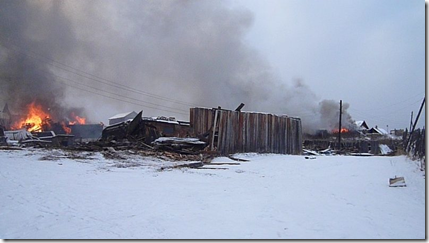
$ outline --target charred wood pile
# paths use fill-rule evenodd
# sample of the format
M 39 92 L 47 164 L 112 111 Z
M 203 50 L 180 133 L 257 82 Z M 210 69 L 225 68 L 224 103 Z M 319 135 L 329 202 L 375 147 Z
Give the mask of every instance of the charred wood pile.
M 208 161 L 208 158 L 212 158 L 213 156 L 206 154 L 183 154 L 176 151 L 166 151 L 151 149 L 131 148 L 127 148 L 123 146 L 119 146 L 117 147 L 99 147 L 99 152 L 102 153 L 105 158 L 121 160 L 126 159 L 122 154 L 127 154 L 138 155 L 144 157 L 150 157 L 168 161 Z M 80 147 L 80 151 L 88 151 L 84 147 Z M 72 150 L 75 151 L 75 149 Z
M 105 128 L 102 133 L 102 141 L 109 141 L 114 140 L 119 141 L 126 139 L 132 142 L 137 142 L 135 141 L 143 142 L 146 144 L 150 144 L 158 138 L 163 137 L 192 137 L 193 133 L 191 128 L 189 124 L 160 118 L 161 119 L 157 119 L 149 118 L 143 119 L 142 115 L 143 111 L 140 111 L 134 119 L 123 122 L 116 124 L 111 125 Z
M 196 154 L 203 150 L 206 146 L 206 142 L 200 141 L 199 139 L 195 138 L 188 138 L 168 137 L 160 137 L 153 142 L 154 148 L 158 150 L 171 151 L 177 151 L 178 153 L 185 154 Z

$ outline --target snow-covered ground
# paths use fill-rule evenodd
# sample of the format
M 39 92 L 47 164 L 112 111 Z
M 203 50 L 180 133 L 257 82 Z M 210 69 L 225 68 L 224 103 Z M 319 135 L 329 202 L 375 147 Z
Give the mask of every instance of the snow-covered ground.
M 58 150 L 27 149 L 20 151 L 0 151 L 0 239 L 78 239 L 82 238 L 125 239 L 129 238 L 140 239 L 213 239 L 300 239 L 356 239 L 425 238 L 425 179 L 417 164 L 403 156 L 389 157 L 316 156 L 316 159 L 307 159 L 303 156 L 280 155 L 240 154 L 234 156 L 251 160 L 240 164 L 227 158 L 216 158 L 214 162 L 227 164 L 205 166 L 201 169 L 183 168 L 167 168 L 178 163 L 128 154 L 125 159 L 115 158 L 106 159 L 101 153 L 84 153 L 72 154 Z M 399 188 L 388 187 L 389 177 L 404 176 L 407 186 Z

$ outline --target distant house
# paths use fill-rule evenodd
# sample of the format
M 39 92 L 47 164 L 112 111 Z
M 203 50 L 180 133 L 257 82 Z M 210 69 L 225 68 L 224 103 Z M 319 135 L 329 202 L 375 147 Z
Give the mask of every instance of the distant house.
M 394 129 L 390 131 L 390 134 L 396 136 L 403 136 L 404 132 L 405 132 L 404 129 Z
M 381 128 L 380 128 L 377 126 L 374 127 L 368 130 L 367 134 L 376 134 L 386 136 L 384 135 L 389 135 L 389 133 L 385 130 Z
M 369 127 L 366 123 L 365 121 L 355 121 L 355 125 L 356 125 L 358 130 L 361 131 L 370 129 L 369 128 Z
M 130 119 L 134 119 L 136 117 L 137 113 L 135 111 L 131 111 L 133 112 L 121 113 L 116 115 L 109 118 L 109 125 L 111 125 L 119 123 L 126 121 Z

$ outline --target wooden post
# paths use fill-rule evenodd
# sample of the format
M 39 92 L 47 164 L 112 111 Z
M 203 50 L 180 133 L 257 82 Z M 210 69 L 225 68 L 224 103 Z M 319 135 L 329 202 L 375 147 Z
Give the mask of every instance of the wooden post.
M 243 108 L 245 104 L 243 103 L 241 103 L 235 110 L 235 111 L 240 112 L 242 108 Z
M 338 140 L 338 150 L 341 150 L 341 134 L 342 122 L 341 124 L 342 118 L 342 100 L 340 100 L 340 105 L 339 120 L 339 125 Z
M 417 123 L 423 107 L 425 103 L 425 98 L 424 98 L 421 105 L 415 121 L 413 125 L 413 127 L 411 131 L 410 132 L 407 143 L 406 152 L 410 151 L 409 150 L 410 142 L 412 134 L 415 129 Z
M 411 111 L 411 115 L 410 124 L 409 131 L 411 131 L 413 123 L 412 121 L 413 119 L 413 111 Z
M 214 140 L 216 132 L 217 120 L 218 115 L 218 111 L 216 108 L 215 112 L 215 116 L 213 124 L 212 132 L 211 145 L 211 151 L 213 151 L 214 147 Z

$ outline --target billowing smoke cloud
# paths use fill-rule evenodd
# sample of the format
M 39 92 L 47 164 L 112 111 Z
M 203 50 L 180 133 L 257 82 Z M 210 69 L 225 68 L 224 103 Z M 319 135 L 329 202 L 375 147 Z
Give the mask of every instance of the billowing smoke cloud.
M 51 117 L 56 120 L 67 120 L 72 113 L 83 115 L 83 108 L 73 108 L 63 103 L 67 91 L 61 84 L 57 83 L 55 77 L 46 63 L 46 59 L 61 58 L 71 52 L 75 39 L 72 34 L 71 26 L 68 21 L 59 10 L 60 2 L 52 2 L 50 9 L 42 9 L 34 2 L 1 0 L 0 5 L 0 30 L 1 34 L 0 45 L 0 71 L 1 103 L 7 103 L 14 113 L 23 113 L 27 111 L 27 106 L 33 102 L 44 107 L 45 111 L 50 113 Z M 43 56 L 36 56 L 34 52 L 43 53 Z
M 330 105 L 331 101 L 321 101 L 301 79 L 292 82 L 279 80 L 265 59 L 245 43 L 245 35 L 254 21 L 252 13 L 244 9 L 228 7 L 228 2 L 218 1 L 106 1 L 82 1 L 78 0 L 62 1 L 10 1 L 2 0 L 0 8 L 1 51 L 0 70 L 0 84 L 6 93 L 6 100 L 13 100 L 18 108 L 36 98 L 53 109 L 70 111 L 70 106 L 82 106 L 92 121 L 104 121 L 114 114 L 130 110 L 144 110 L 145 115 L 159 115 L 174 116 L 187 121 L 189 106 L 218 107 L 233 109 L 242 102 L 246 104 L 243 110 L 262 111 L 301 117 L 306 132 L 324 128 L 331 129 L 338 125 L 339 104 Z
M 321 113 L 320 122 L 321 122 L 320 127 L 328 129 L 331 131 L 339 128 L 339 118 L 340 106 L 339 102 L 331 100 L 324 100 L 319 104 L 320 110 L 320 115 Z M 342 105 L 342 127 L 349 129 L 356 129 L 354 122 L 351 116 L 347 111 L 349 104 L 344 102 Z

